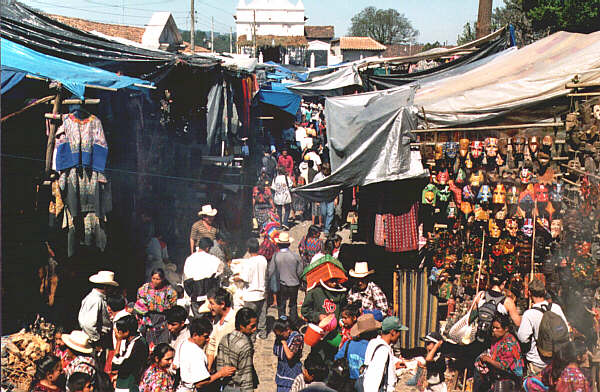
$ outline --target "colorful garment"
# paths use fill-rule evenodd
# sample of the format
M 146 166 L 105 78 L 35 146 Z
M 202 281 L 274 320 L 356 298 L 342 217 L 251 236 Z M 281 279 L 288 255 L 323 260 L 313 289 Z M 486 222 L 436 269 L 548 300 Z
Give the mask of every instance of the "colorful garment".
M 140 392 L 170 392 L 174 390 L 174 381 L 170 374 L 166 370 L 161 368 L 155 364 L 152 364 L 144 373 L 142 379 L 140 383 L 139 388 Z
M 313 256 L 318 253 L 322 251 L 323 246 L 323 242 L 318 238 L 307 238 L 305 235 L 301 240 L 299 244 L 298 249 L 303 261 L 305 266 L 309 264 Z
M 510 333 L 506 333 L 503 338 L 493 343 L 489 350 L 489 354 L 492 360 L 499 362 L 501 366 L 501 370 L 512 373 L 518 377 L 523 377 L 524 362 L 521 356 L 519 344 L 514 336 Z M 480 360 L 478 360 L 475 365 L 481 371 L 482 375 L 488 372 L 481 370 L 486 367 L 489 368 L 486 364 L 482 364 Z
M 278 246 L 272 241 L 268 238 L 264 238 L 262 242 L 259 247 L 258 254 L 263 256 L 268 260 L 266 261 L 270 261 L 275 253 L 279 250 Z
M 63 116 L 63 124 L 57 129 L 56 150 L 56 168 L 58 171 L 74 167 L 81 166 L 103 173 L 105 169 L 108 151 L 107 143 L 100 120 L 96 116 L 91 115 L 87 118 L 82 120 L 77 118 L 74 114 L 67 114 Z
M 168 342 L 169 334 L 166 325 L 166 319 L 164 312 L 176 305 L 177 297 L 177 293 L 169 284 L 159 289 L 154 289 L 150 283 L 145 283 L 138 291 L 137 296 L 137 300 L 134 307 L 139 316 L 141 326 L 145 328 L 145 337 L 149 345 L 155 345 Z
M 412 205 L 409 211 L 401 215 L 385 214 L 384 217 L 385 243 L 386 252 L 404 252 L 418 249 L 418 202 Z
M 71 361 L 65 370 L 66 379 L 68 380 L 71 375 L 76 372 L 79 372 L 87 374 L 94 378 L 96 373 L 96 363 L 93 357 L 89 356 L 78 356 Z
M 366 289 L 363 291 L 356 291 L 353 287 L 348 295 L 348 303 L 362 303 L 362 309 L 372 310 L 376 309 L 380 310 L 384 315 L 387 314 L 389 307 L 386 295 L 383 292 L 374 282 L 369 282 Z
M 385 232 L 384 219 L 382 214 L 376 214 L 375 217 L 374 240 L 374 244 L 380 246 L 385 246 Z
M 31 392 L 62 392 L 63 390 L 57 386 L 56 386 L 53 388 L 48 387 L 43 385 L 39 382 L 31 389 Z
M 575 367 L 566 367 L 561 373 L 560 377 L 555 387 L 555 392 L 591 392 L 590 386 L 584 375 L 580 369 Z
M 273 348 L 273 353 L 278 359 L 277 371 L 275 380 L 276 382 L 278 392 L 286 392 L 290 390 L 296 377 L 302 373 L 302 365 L 301 360 L 304 343 L 303 335 L 295 331 L 292 331 L 286 342 L 290 351 L 295 354 L 292 359 L 288 361 L 282 344 L 276 339 Z

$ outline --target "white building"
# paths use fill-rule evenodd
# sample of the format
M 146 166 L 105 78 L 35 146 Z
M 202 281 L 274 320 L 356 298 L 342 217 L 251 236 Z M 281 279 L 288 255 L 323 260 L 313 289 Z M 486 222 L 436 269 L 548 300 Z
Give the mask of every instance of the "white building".
M 302 0 L 298 0 L 296 5 L 291 4 L 288 0 L 254 0 L 246 4 L 245 0 L 239 0 L 235 16 L 237 35 L 239 37 L 243 35 L 249 38 L 253 36 L 253 26 L 255 26 L 257 36 L 304 36 L 304 28 L 305 20 L 304 7 Z

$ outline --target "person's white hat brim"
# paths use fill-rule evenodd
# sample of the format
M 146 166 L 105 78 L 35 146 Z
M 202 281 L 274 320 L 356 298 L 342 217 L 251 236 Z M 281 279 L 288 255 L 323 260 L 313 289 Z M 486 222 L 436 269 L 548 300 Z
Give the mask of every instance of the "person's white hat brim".
M 375 272 L 374 270 L 369 270 L 367 262 L 356 262 L 354 268 L 349 270 L 349 274 L 351 277 L 358 278 L 363 278 Z
M 98 273 L 89 277 L 89 281 L 96 284 L 102 284 L 117 287 L 120 285 L 115 281 L 114 280 L 114 272 L 110 271 L 99 271 Z
M 89 343 L 89 338 L 85 332 L 81 331 L 74 331 L 70 334 L 63 334 L 61 338 L 67 347 L 71 349 L 81 353 L 88 354 L 92 353 L 93 349 Z
M 217 215 L 218 211 L 218 210 L 213 208 L 211 204 L 202 206 L 202 208 L 198 213 L 199 216 L 209 216 L 213 217 Z

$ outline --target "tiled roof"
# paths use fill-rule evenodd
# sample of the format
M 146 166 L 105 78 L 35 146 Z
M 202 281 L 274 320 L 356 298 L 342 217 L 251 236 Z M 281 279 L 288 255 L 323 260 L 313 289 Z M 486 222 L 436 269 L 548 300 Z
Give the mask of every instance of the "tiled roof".
M 210 50 L 196 44 L 194 49 L 194 53 L 210 53 Z M 185 41 L 183 43 L 183 47 L 184 47 L 181 51 L 185 53 L 191 53 L 191 50 L 190 43 Z
M 318 39 L 320 38 L 331 39 L 334 37 L 334 26 L 304 26 L 304 33 L 305 37 L 309 38 Z
M 386 58 L 387 57 L 395 57 L 410 56 L 418 54 L 422 51 L 423 45 L 421 44 L 410 45 L 404 44 L 390 44 L 392 45 L 387 45 L 387 49 L 382 53 L 382 57 Z
M 308 42 L 304 36 L 286 36 L 264 35 L 256 35 L 256 41 L 257 47 L 266 46 L 279 45 L 285 47 L 294 47 L 307 46 Z M 239 35 L 237 43 L 241 46 L 249 46 L 254 45 L 250 37 L 250 39 L 245 35 Z
M 340 41 L 340 50 L 361 50 L 382 51 L 386 50 L 386 46 L 383 45 L 373 39 L 369 37 L 341 37 L 333 41 L 334 42 Z
M 126 39 L 134 42 L 141 43 L 145 28 L 141 27 L 128 26 L 124 25 L 110 24 L 95 22 L 78 18 L 62 16 L 60 15 L 47 15 L 51 18 L 75 28 L 89 32 L 96 31 L 108 36 L 125 38 Z

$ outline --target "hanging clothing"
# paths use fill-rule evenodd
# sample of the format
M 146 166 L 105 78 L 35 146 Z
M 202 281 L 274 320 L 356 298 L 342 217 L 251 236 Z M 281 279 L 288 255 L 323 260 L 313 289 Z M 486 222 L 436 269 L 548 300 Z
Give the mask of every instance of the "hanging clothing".
M 384 218 L 385 234 L 385 247 L 387 252 L 404 252 L 418 249 L 418 203 L 414 203 L 408 212 L 400 215 L 386 214 Z
M 374 244 L 380 246 L 385 246 L 385 232 L 384 219 L 382 214 L 376 214 L 375 217 L 374 240 Z
M 101 122 L 96 116 L 92 115 L 85 119 L 80 119 L 71 113 L 63 116 L 63 122 L 57 131 L 55 152 L 56 160 L 56 169 L 60 171 L 81 165 L 87 168 L 91 168 L 96 171 L 104 172 L 108 153 L 108 148 Z

